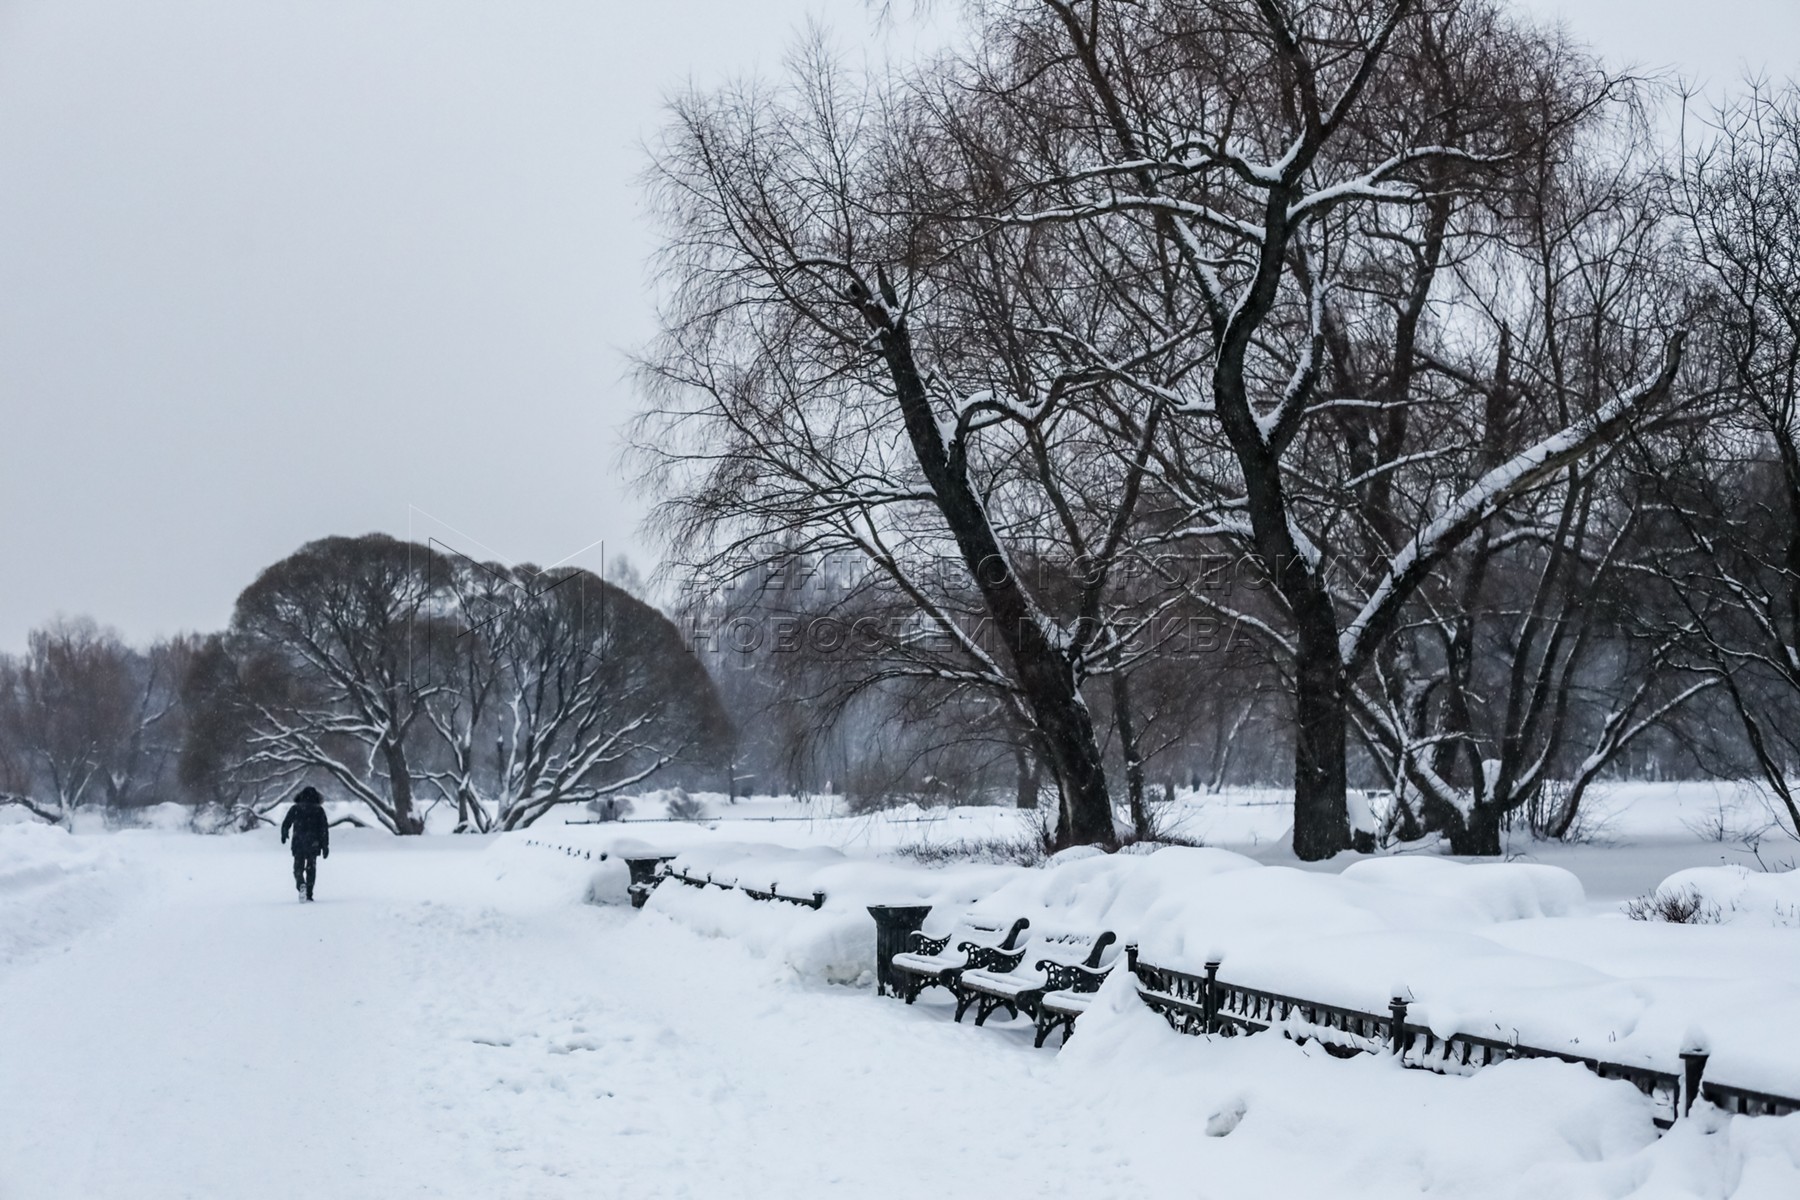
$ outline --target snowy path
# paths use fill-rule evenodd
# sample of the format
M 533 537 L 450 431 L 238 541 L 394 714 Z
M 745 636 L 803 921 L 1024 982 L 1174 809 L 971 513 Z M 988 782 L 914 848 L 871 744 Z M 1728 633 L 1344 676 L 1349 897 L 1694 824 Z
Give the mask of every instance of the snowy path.
M 777 980 L 772 965 L 648 915 L 581 906 L 492 878 L 481 856 L 448 839 L 345 845 L 322 869 L 321 902 L 301 907 L 287 890 L 282 856 L 259 839 L 147 839 L 131 852 L 149 876 L 125 918 L 0 980 L 0 1195 L 7 1200 L 197 1197 L 910 1195 L 946 1191 L 971 1168 L 964 1154 L 933 1155 L 931 1146 L 990 1144 L 1008 1195 L 1118 1195 L 1128 1165 L 1082 1129 L 1049 1075 L 1054 1059 L 1001 1032 L 978 1037 L 935 1014 L 874 1002 L 867 991 L 799 988 Z
M 387 1200 L 393 1198 L 705 1197 L 710 1200 L 967 1195 L 1011 1197 L 1392 1197 L 1785 1200 L 1800 1194 L 1800 1118 L 1687 1122 L 1658 1140 L 1648 1104 L 1629 1085 L 1551 1061 L 1509 1063 L 1461 1080 L 1402 1070 L 1384 1055 L 1341 1061 L 1277 1037 L 1209 1041 L 1177 1036 L 1122 988 L 1104 997 L 1066 1052 L 1033 1051 L 1023 1029 L 954 1026 L 937 1005 L 909 1009 L 860 989 L 801 985 L 788 968 L 658 913 L 579 904 L 591 863 L 458 838 L 344 837 L 322 872 L 319 904 L 296 904 L 275 838 L 143 834 L 38 845 L 56 865 L 0 874 L 0 1200 Z

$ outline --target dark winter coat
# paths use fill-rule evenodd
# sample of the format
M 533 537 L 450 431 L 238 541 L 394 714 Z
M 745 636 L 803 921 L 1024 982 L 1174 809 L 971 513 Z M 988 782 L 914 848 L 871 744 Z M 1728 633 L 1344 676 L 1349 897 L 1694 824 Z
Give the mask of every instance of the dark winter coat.
M 315 799 L 299 800 L 288 811 L 281 828 L 282 841 L 287 843 L 292 833 L 292 854 L 297 857 L 309 857 L 329 852 L 329 820 L 321 802 Z

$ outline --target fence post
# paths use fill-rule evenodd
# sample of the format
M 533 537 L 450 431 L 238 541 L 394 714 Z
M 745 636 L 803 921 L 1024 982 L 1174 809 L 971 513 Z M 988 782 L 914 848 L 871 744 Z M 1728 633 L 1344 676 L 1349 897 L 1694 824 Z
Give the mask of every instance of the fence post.
M 1703 1074 L 1709 1058 L 1709 1052 L 1703 1040 L 1695 1037 L 1689 1037 L 1687 1047 L 1679 1053 L 1684 1066 L 1681 1102 L 1679 1115 L 1684 1117 L 1690 1114 L 1695 1101 L 1700 1095 Z
M 1202 1001 L 1203 1013 L 1203 1032 L 1210 1034 L 1217 1032 L 1217 1016 L 1219 1009 L 1217 990 L 1217 975 L 1222 959 L 1217 955 L 1210 955 L 1205 965 L 1205 983 Z
M 1395 989 L 1396 993 L 1390 1000 L 1391 1026 L 1390 1033 L 1391 1052 L 1404 1058 L 1406 1038 L 1405 1027 L 1409 1004 L 1406 998 L 1399 993 L 1403 989 Z

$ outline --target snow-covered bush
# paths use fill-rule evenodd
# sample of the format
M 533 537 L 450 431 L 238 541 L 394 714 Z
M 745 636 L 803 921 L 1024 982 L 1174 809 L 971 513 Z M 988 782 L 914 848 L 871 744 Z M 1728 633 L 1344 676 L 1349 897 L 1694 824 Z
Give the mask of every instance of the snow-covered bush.
M 1741 866 L 1691 868 L 1674 874 L 1663 881 L 1653 893 L 1629 902 L 1626 914 L 1640 920 L 1659 920 L 1690 924 L 1746 923 L 1779 926 L 1800 926 L 1800 870 L 1760 872 Z M 1645 915 L 1630 911 L 1636 905 Z
M 1627 917 L 1639 921 L 1659 921 L 1674 924 L 1708 925 L 1721 923 L 1723 918 L 1718 906 L 1703 898 L 1697 889 L 1691 886 L 1686 888 L 1673 888 L 1663 887 L 1627 901 L 1621 908 Z
M 706 808 L 704 802 L 689 795 L 682 787 L 667 789 L 665 803 L 667 814 L 670 818 L 680 820 L 700 820 L 706 816 Z
M 956 862 L 999 863 L 1031 867 L 1045 862 L 1047 852 L 1041 839 L 1027 834 L 1016 837 L 966 838 L 943 842 L 920 841 L 897 847 L 895 855 L 930 867 Z
M 593 820 L 600 822 L 611 822 L 623 820 L 631 814 L 634 809 L 634 803 L 629 797 L 614 795 L 593 798 L 585 805 Z

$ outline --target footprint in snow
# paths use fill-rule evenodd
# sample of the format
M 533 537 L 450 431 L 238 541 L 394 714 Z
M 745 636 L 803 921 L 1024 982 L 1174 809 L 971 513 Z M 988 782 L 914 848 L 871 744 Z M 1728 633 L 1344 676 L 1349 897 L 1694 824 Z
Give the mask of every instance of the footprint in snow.
M 1208 1137 L 1224 1137 L 1237 1128 L 1247 1111 L 1247 1106 L 1243 1098 L 1237 1098 L 1227 1104 L 1208 1118 L 1204 1131 Z

